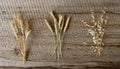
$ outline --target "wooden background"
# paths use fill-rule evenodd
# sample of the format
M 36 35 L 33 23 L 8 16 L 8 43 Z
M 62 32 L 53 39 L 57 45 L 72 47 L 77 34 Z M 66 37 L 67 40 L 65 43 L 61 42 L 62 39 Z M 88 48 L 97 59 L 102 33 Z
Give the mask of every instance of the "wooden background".
M 49 66 L 60 67 L 69 67 L 72 65 L 73 67 L 86 66 L 90 67 L 99 66 L 108 66 L 119 67 L 120 63 L 120 0 L 0 0 L 0 66 L 27 67 Z M 108 17 L 108 21 L 105 27 L 105 31 L 104 44 L 105 42 L 104 50 L 101 56 L 99 57 L 97 56 L 89 50 L 90 46 L 93 44 L 91 39 L 92 39 L 90 35 L 87 35 L 87 31 L 85 26 L 80 21 L 80 19 L 82 19 L 90 22 L 91 20 L 90 11 L 92 8 L 95 12 L 96 16 L 100 16 L 102 14 L 102 10 L 104 10 L 107 12 L 104 16 Z M 31 24 L 32 22 L 32 31 L 28 38 L 27 47 L 29 51 L 28 60 L 25 64 L 22 63 L 22 59 L 20 56 L 19 52 L 17 52 L 18 45 L 16 44 L 14 35 L 9 24 L 15 14 L 18 10 L 19 7 L 22 12 L 23 12 L 26 19 L 32 19 Z M 48 14 L 53 10 L 58 14 L 66 15 L 67 16 L 71 16 L 72 18 L 70 22 L 69 28 L 66 33 L 65 36 L 64 41 L 64 45 L 62 50 L 63 52 L 63 58 L 58 61 L 56 60 L 54 56 L 51 56 L 55 47 L 53 41 L 54 39 L 52 34 L 49 30 L 44 21 L 44 19 L 47 19 L 52 21 L 51 16 Z M 86 46 L 83 42 L 84 42 L 88 43 L 87 44 Z

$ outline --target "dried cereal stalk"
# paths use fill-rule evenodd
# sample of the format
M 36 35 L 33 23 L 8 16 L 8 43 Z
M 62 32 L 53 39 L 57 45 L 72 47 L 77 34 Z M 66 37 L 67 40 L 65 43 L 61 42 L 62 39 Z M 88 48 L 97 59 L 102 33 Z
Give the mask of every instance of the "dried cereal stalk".
M 62 49 L 61 51 L 62 47 L 62 44 L 64 35 L 67 29 L 70 19 L 70 18 L 69 16 L 65 22 L 65 20 L 64 16 L 60 15 L 58 15 L 58 19 L 56 18 L 53 12 L 50 13 L 54 21 L 53 25 L 54 23 L 54 28 L 52 28 L 50 24 L 46 19 L 45 22 L 52 33 L 54 34 L 55 38 L 55 43 L 56 47 L 54 53 L 55 55 L 56 53 L 56 57 L 58 60 L 61 56 L 62 58 Z
M 82 21 L 88 29 L 89 34 L 92 36 L 92 39 L 95 46 L 91 46 L 91 48 L 93 51 L 94 52 L 98 54 L 100 56 L 103 50 L 103 47 L 101 47 L 105 44 L 103 43 L 104 29 L 105 31 L 104 27 L 107 22 L 107 20 L 105 19 L 103 19 L 103 17 L 105 13 L 105 12 L 104 10 L 102 15 L 101 15 L 99 20 L 96 20 L 95 15 L 94 17 L 94 13 L 93 10 L 91 15 L 92 17 L 92 23 L 93 25 L 88 24 L 88 22 L 86 22 L 82 20 Z
M 13 30 L 15 36 L 18 44 L 19 44 L 20 52 L 23 58 L 23 62 L 25 62 L 27 58 L 26 57 L 26 43 L 29 33 L 31 32 L 28 21 L 27 21 L 24 19 L 23 18 L 22 14 L 20 12 L 17 14 L 16 15 L 13 20 L 12 20 L 10 24 Z

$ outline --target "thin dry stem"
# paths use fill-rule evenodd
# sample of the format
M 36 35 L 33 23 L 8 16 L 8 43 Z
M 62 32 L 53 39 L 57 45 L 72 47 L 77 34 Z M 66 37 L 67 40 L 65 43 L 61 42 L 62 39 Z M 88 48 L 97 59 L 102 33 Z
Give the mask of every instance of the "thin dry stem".
M 53 34 L 54 34 L 54 32 L 49 22 L 45 19 L 45 22 L 48 27 Z
M 55 33 L 58 34 L 58 31 L 57 33 L 58 29 L 58 23 L 57 19 L 54 14 L 53 11 L 50 13 L 54 21 Z
M 68 17 L 66 23 L 66 24 L 63 31 L 65 33 L 67 29 L 70 19 L 70 17 Z

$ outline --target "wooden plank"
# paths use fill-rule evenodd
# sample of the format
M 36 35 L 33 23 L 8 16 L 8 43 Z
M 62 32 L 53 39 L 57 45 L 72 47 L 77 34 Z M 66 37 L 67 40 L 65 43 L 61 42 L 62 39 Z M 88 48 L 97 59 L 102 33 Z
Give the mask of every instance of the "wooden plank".
M 119 49 L 120 43 L 120 16 L 120 0 L 73 0 L 24 0 L 0 0 L 0 66 L 12 66 L 25 67 L 44 66 L 52 66 L 71 65 L 75 65 L 73 64 L 81 65 L 82 63 L 91 62 L 100 62 L 102 61 L 103 63 L 107 62 L 111 62 L 115 63 L 120 62 L 120 47 Z M 14 35 L 10 27 L 9 23 L 12 19 L 14 14 L 18 11 L 18 7 L 20 7 L 26 18 L 27 19 L 32 19 L 32 31 L 28 39 L 27 46 L 28 50 L 30 51 L 28 54 L 28 62 L 24 64 L 22 64 L 22 59 L 20 56 L 19 52 L 17 51 L 18 45 L 16 44 Z M 106 24 L 105 31 L 104 42 L 105 44 L 103 53 L 100 57 L 96 57 L 94 53 L 90 52 L 89 47 L 94 44 L 92 42 L 92 37 L 89 35 L 87 35 L 87 30 L 83 23 L 81 23 L 81 19 L 85 20 L 89 22 L 91 21 L 91 18 L 90 11 L 92 8 L 95 12 L 97 17 L 98 17 L 103 13 L 100 11 L 104 10 L 107 12 L 106 15 L 108 18 L 108 23 Z M 53 9 L 56 13 L 68 16 L 71 16 L 72 18 L 70 22 L 69 28 L 65 35 L 64 41 L 64 45 L 62 50 L 63 52 L 63 57 L 60 61 L 58 64 L 57 61 L 54 56 L 51 56 L 53 52 L 55 46 L 54 45 L 54 39 L 52 34 L 49 30 L 44 21 L 45 18 L 51 21 L 52 21 L 51 17 L 48 13 Z M 83 42 L 84 42 L 88 43 L 87 44 L 86 46 Z
M 87 63 L 82 63 L 78 65 L 73 64 L 75 65 L 70 65 L 66 64 L 59 66 L 55 67 L 51 66 L 45 66 L 47 65 L 40 67 L 42 66 L 32 67 L 25 67 L 27 66 L 22 67 L 8 66 L 5 67 L 1 66 L 0 69 L 119 69 L 120 67 L 119 68 L 120 62 L 114 62 L 116 63 L 112 62 L 85 62 Z M 40 63 L 40 62 L 39 61 L 39 63 Z M 42 64 L 42 63 L 41 62 L 41 64 Z

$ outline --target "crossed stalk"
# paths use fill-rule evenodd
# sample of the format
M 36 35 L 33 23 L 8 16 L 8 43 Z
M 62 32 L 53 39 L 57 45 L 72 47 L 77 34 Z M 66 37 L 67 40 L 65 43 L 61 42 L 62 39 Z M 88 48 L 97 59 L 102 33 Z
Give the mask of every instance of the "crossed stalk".
M 62 58 L 62 45 L 64 36 L 68 26 L 70 19 L 70 17 L 67 17 L 66 21 L 65 18 L 65 17 L 59 14 L 58 17 L 58 19 L 56 18 L 53 12 L 50 13 L 52 17 L 54 22 L 53 21 L 54 26 L 53 28 L 51 24 L 50 26 L 50 22 L 47 22 L 49 21 L 45 19 L 45 22 L 50 30 L 53 34 L 55 39 L 55 45 L 56 47 L 54 51 L 53 55 L 56 55 L 56 57 L 58 60 L 61 56 Z

